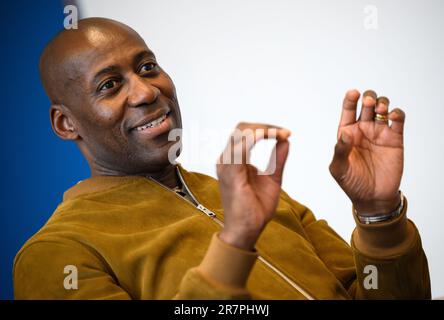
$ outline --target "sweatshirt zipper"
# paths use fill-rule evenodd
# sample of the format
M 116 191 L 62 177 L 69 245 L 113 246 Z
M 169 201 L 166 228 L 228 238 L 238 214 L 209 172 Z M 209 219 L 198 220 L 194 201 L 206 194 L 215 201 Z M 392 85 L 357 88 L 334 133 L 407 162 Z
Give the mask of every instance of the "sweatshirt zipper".
M 193 200 L 196 203 L 194 204 L 186 198 L 179 195 L 177 193 L 150 177 L 149 178 L 156 183 L 162 187 L 166 189 L 187 202 L 210 218 L 223 228 L 225 224 L 217 217 L 215 213 L 207 208 L 197 201 L 197 200 L 186 184 L 179 169 L 176 170 L 180 179 L 187 192 Z M 272 270 L 297 291 L 303 295 L 306 299 L 311 300 L 315 300 L 314 297 L 302 288 L 296 283 L 288 277 L 281 271 L 262 256 L 258 254 L 258 260 Z

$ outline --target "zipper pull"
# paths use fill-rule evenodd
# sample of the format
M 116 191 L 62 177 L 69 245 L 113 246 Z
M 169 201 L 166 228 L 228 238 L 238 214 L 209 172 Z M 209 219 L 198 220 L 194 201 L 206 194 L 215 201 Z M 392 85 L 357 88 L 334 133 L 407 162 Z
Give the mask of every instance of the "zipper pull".
M 204 213 L 208 216 L 212 218 L 216 216 L 216 214 L 202 205 L 203 204 L 199 204 L 197 205 L 197 209 L 198 209 Z

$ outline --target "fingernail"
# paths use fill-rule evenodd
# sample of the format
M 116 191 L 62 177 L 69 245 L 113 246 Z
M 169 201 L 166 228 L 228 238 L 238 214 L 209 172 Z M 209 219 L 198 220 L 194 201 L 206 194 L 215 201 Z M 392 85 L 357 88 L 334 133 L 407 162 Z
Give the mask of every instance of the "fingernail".
M 362 102 L 365 106 L 369 106 L 374 107 L 376 100 L 376 99 L 372 98 L 374 97 L 369 95 L 365 97 L 364 97 Z
M 377 95 L 375 91 L 371 90 L 368 90 L 363 93 L 363 97 L 369 96 L 376 100 L 377 99 Z
M 380 103 L 387 105 L 385 106 L 389 106 L 390 102 L 388 98 L 384 96 L 382 96 L 377 99 L 377 104 L 381 104 Z

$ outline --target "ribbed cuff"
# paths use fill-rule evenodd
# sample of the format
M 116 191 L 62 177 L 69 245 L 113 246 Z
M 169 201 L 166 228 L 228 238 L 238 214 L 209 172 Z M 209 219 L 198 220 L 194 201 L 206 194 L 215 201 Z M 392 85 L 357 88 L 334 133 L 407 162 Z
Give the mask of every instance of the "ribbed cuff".
M 401 255 L 408 251 L 414 244 L 418 233 L 412 222 L 408 220 L 406 215 L 407 209 L 407 199 L 405 198 L 404 208 L 400 215 L 394 219 L 386 222 L 371 224 L 362 224 L 355 215 L 356 227 L 352 235 L 352 245 L 360 252 L 368 256 L 381 258 L 393 256 Z
M 218 237 L 219 233 L 215 233 L 212 238 L 211 242 L 206 254 L 201 263 L 197 268 L 199 272 L 212 281 L 228 287 L 235 288 L 244 289 L 251 271 L 257 259 L 258 255 L 257 253 L 240 249 L 225 243 Z

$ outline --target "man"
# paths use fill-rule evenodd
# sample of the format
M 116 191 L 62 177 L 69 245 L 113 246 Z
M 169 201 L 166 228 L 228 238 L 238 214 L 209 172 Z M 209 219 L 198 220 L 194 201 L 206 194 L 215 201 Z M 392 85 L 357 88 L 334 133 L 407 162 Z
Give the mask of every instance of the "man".
M 400 109 L 388 110 L 389 100 L 370 91 L 364 93 L 361 115 L 355 120 L 360 93 L 353 89 L 346 94 L 338 132 L 338 140 L 330 170 L 333 176 L 352 202 L 357 227 L 353 233 L 351 247 L 322 220 L 316 220 L 312 212 L 288 196 L 281 188 L 282 175 L 289 148 L 289 130 L 269 125 L 242 123 L 236 128 L 246 136 L 232 136 L 217 165 L 218 181 L 201 174 L 189 172 L 170 159 L 177 142 L 168 140 L 169 131 L 182 127 L 180 111 L 173 82 L 157 63 L 154 55 L 137 33 L 119 22 L 101 18 L 91 18 L 80 21 L 78 30 L 63 31 L 50 42 L 42 54 L 40 67 L 43 84 L 51 102 L 50 117 L 53 130 L 62 139 L 75 141 L 91 167 L 91 176 L 65 192 L 63 201 L 43 228 L 26 243 L 17 255 L 14 264 L 15 298 L 22 299 L 316 299 L 431 298 L 427 263 L 418 232 L 412 222 L 406 219 L 407 201 L 399 190 L 403 167 L 403 136 L 404 114 Z M 249 151 L 258 139 L 275 137 L 276 143 L 269 174 L 262 174 L 247 161 Z M 241 155 L 241 163 L 231 163 L 231 149 Z

